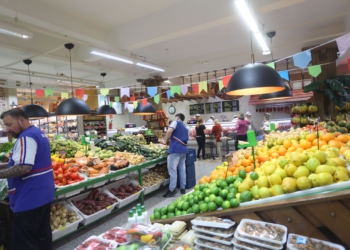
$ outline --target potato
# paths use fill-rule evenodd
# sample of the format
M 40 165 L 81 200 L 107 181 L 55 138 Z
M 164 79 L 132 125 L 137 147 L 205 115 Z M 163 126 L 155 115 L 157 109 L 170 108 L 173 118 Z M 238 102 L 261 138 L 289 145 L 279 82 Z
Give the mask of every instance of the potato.
M 63 218 L 65 219 L 62 219 L 60 223 L 64 225 L 66 224 L 67 220 L 67 218 Z
M 68 210 L 65 208 L 63 208 L 62 212 L 64 213 L 68 213 Z
M 54 221 L 56 217 L 52 216 L 51 218 L 50 216 L 50 222 L 53 222 Z
M 61 219 L 60 217 L 56 217 L 54 221 L 55 222 L 60 223 Z
M 51 212 L 55 212 L 56 211 L 56 207 L 55 206 L 51 206 Z
M 61 218 L 66 218 L 67 216 L 67 214 L 63 212 L 61 214 Z
M 56 205 L 56 210 L 60 210 L 61 208 L 61 204 L 56 204 L 55 207 Z
M 61 215 L 61 211 L 59 210 L 57 211 L 55 211 L 55 216 L 60 216 Z
M 69 218 L 69 222 L 72 223 L 77 220 L 79 219 L 75 216 L 74 216 Z
M 54 221 L 53 224 L 53 225 L 55 229 L 58 228 L 59 224 L 59 222 L 58 221 Z

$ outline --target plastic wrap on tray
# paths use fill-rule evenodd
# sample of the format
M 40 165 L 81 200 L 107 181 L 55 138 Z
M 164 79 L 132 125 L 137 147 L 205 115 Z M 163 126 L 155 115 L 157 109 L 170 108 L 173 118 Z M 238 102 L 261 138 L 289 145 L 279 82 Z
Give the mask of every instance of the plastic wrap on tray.
M 288 244 L 287 242 L 288 249 L 294 250 L 315 249 L 339 250 L 345 250 L 345 248 L 340 245 L 325 241 L 324 241 L 317 239 L 311 238 L 304 236 L 293 234 L 289 234 L 288 237 Z
M 223 228 L 227 229 L 235 225 L 235 222 L 229 219 L 225 219 L 219 218 L 213 216 L 209 217 L 204 216 L 200 216 L 192 220 L 191 221 L 192 225 L 201 226 L 214 227 L 219 228 Z
M 112 241 L 107 240 L 100 238 L 96 236 L 91 236 L 76 248 L 74 249 L 77 250 L 108 250 L 115 249 L 118 245 L 118 244 Z
M 187 243 L 182 241 L 179 241 L 175 243 L 170 245 L 167 249 L 168 250 L 194 250 L 193 245 Z
M 129 228 L 126 232 L 130 239 L 136 242 L 139 242 L 146 245 L 153 246 L 157 246 L 161 247 L 162 245 L 162 231 L 157 226 L 142 224 L 133 224 L 131 228 Z
M 115 227 L 104 233 L 99 236 L 101 238 L 117 242 L 118 244 L 123 245 L 129 243 L 128 237 L 127 237 L 126 233 L 126 229 L 119 227 Z
M 232 227 L 229 229 L 216 228 L 212 227 L 196 226 L 194 226 L 192 227 L 194 231 L 202 233 L 206 233 L 211 235 L 218 236 L 226 238 L 228 237 L 232 237 L 235 231 L 236 230 Z
M 254 238 L 251 238 L 243 236 L 238 233 L 238 231 L 236 231 L 234 237 L 235 238 L 240 241 L 243 242 L 249 243 L 254 245 L 258 245 L 262 247 L 265 247 L 271 249 L 277 249 L 275 250 L 281 249 L 283 248 L 283 244 L 278 244 Z
M 210 249 L 219 250 L 232 250 L 232 246 L 226 245 L 220 243 L 207 240 L 197 238 L 195 241 L 195 244 L 199 246 L 205 247 Z

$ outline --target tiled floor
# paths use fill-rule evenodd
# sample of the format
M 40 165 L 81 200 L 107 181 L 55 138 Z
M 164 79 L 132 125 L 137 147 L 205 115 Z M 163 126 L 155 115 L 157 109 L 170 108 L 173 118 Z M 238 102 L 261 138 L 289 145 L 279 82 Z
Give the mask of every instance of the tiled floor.
M 66 250 L 72 250 L 76 247 L 86 239 L 92 235 L 99 235 L 104 232 L 105 232 L 114 227 L 118 226 L 125 227 L 127 222 L 128 212 L 131 208 L 137 204 L 136 202 L 129 205 L 117 212 L 87 227 L 77 231 L 71 235 L 68 236 L 54 243 L 53 249 Z M 170 202 L 174 200 L 181 195 L 178 191 L 177 197 L 164 199 L 162 196 L 166 191 L 166 187 L 164 189 L 157 192 L 148 197 L 145 198 L 145 206 L 148 212 L 151 213 L 153 212 L 154 208 L 159 207 L 167 206 Z M 195 163 L 196 178 L 197 182 L 201 177 L 205 175 L 209 175 L 212 170 L 218 165 L 222 162 L 219 160 L 215 160 L 209 159 L 207 160 L 200 160 Z

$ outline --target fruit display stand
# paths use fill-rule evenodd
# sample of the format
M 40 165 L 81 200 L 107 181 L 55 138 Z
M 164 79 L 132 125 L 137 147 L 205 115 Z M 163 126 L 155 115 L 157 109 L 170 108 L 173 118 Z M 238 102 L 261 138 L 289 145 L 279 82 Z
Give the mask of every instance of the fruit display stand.
M 346 249 L 350 249 L 350 239 L 347 232 L 350 228 L 350 188 L 345 190 L 331 191 L 316 194 L 297 197 L 270 202 L 266 202 L 258 204 L 249 204 L 231 209 L 220 210 L 199 214 L 202 216 L 214 216 L 224 218 L 228 217 L 238 223 L 244 218 L 280 224 L 288 227 L 288 232 L 307 236 L 344 245 Z M 170 224 L 177 220 L 185 221 L 190 229 L 191 221 L 199 215 L 197 213 L 184 216 L 152 221 L 155 223 Z

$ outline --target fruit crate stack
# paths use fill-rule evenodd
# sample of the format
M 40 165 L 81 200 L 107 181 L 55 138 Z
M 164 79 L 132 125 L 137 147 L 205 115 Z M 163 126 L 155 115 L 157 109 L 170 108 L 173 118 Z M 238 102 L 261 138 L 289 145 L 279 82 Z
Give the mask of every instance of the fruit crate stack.
M 240 223 L 235 232 L 234 237 L 232 241 L 235 247 L 234 249 L 256 249 L 265 250 L 272 249 L 283 249 L 285 243 L 287 239 L 287 228 L 282 225 L 253 220 L 247 219 L 243 219 Z
M 202 216 L 196 218 L 191 221 L 192 225 L 192 229 L 194 230 L 196 237 L 195 243 L 197 248 L 205 248 L 214 249 L 229 250 L 233 249 L 233 245 L 232 241 L 235 230 L 234 228 L 235 222 L 231 220 L 227 219 L 223 219 L 215 217 L 200 217 Z

